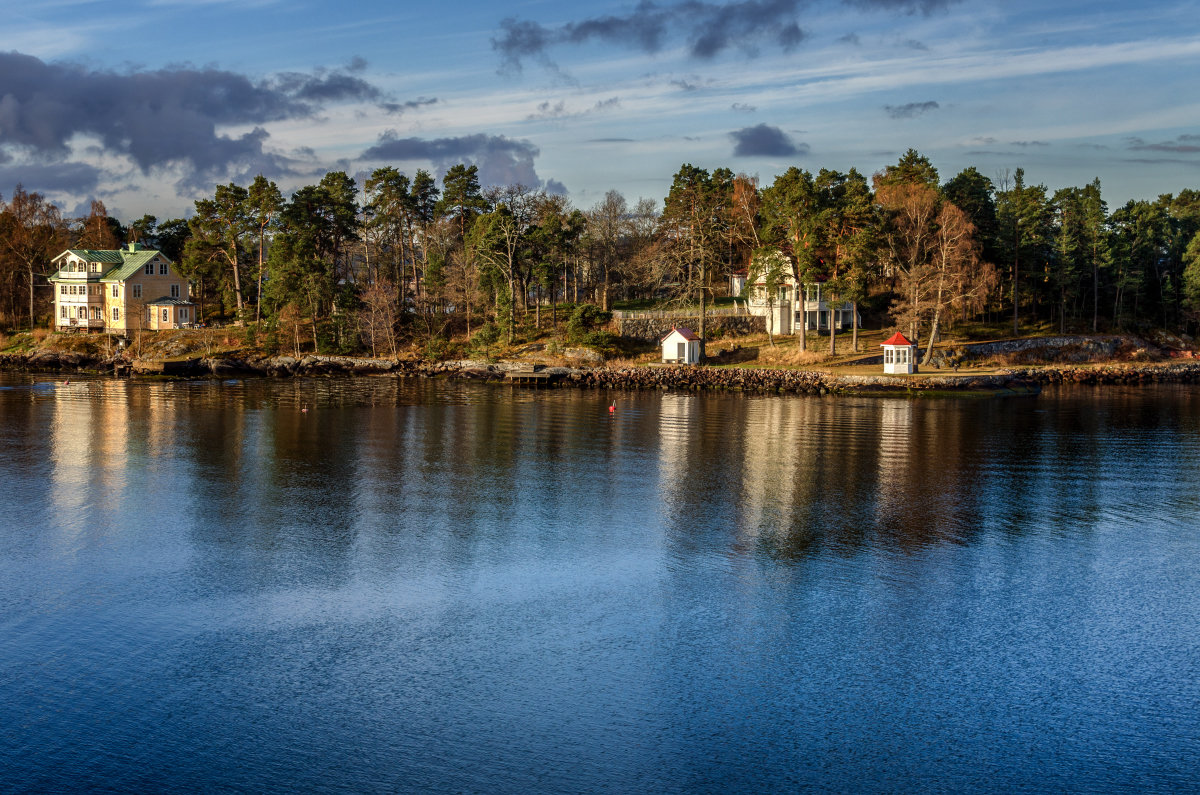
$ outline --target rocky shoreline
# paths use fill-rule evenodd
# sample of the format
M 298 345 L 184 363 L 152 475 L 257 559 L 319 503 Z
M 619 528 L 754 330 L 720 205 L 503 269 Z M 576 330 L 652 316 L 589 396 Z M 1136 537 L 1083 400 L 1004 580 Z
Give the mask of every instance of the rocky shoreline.
M 1200 383 L 1200 361 L 1163 364 L 1122 364 L 1012 368 L 996 374 L 927 374 L 908 376 L 843 375 L 827 372 L 726 367 L 647 366 L 616 369 L 601 367 L 545 367 L 551 385 L 613 389 L 718 390 L 763 393 L 822 394 L 836 393 L 925 394 L 940 392 L 972 392 L 998 394 L 1036 394 L 1043 385 L 1068 383 L 1091 384 Z M 201 358 L 163 362 L 121 358 L 93 359 L 81 354 L 42 351 L 31 354 L 0 354 L 0 370 L 114 373 L 192 377 L 248 375 L 279 377 L 348 375 L 392 375 L 398 377 L 441 377 L 493 381 L 503 380 L 508 372 L 529 366 L 512 362 L 490 363 L 471 360 L 432 362 L 317 355 L 232 358 Z

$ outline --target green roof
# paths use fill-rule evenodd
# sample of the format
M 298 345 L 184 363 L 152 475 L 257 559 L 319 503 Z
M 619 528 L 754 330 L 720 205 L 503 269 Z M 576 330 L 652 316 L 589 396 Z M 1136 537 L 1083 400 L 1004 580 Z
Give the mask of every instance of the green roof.
M 146 263 L 160 253 L 157 249 L 139 247 L 133 251 L 126 247 L 116 250 L 70 249 L 57 256 L 55 260 L 61 259 L 65 254 L 72 254 L 87 262 L 99 262 L 118 267 L 109 268 L 101 277 L 100 282 L 119 282 L 124 281 L 144 267 Z M 60 268 L 47 278 L 51 281 L 57 281 L 62 273 Z M 94 280 L 93 274 L 89 280 Z
M 135 274 L 151 259 L 160 253 L 154 249 L 140 249 L 134 252 L 123 250 L 117 252 L 123 259 L 123 263 L 120 267 L 105 274 L 100 280 L 104 282 L 123 281 Z
M 70 253 L 88 262 L 100 262 L 114 264 L 120 264 L 122 261 L 122 255 L 123 251 L 117 250 L 100 250 L 78 249 L 69 249 L 66 253 Z

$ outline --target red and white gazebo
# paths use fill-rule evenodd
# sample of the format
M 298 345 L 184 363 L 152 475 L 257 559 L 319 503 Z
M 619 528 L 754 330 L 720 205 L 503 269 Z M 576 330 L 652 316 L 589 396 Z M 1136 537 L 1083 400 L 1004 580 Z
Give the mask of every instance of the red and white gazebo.
M 880 345 L 883 349 L 885 374 L 911 374 L 917 371 L 916 360 L 917 353 L 916 348 L 902 333 L 898 332 Z

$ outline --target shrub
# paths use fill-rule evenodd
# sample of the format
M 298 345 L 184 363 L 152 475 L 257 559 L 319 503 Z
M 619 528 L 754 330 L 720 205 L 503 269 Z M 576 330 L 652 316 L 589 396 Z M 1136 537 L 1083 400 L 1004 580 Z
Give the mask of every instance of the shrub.
M 449 344 L 447 340 L 439 336 L 433 336 L 428 339 L 425 345 L 424 352 L 424 357 L 429 360 L 438 361 L 444 358 L 449 348 Z
M 611 312 L 606 312 L 592 304 L 582 304 L 573 310 L 567 324 L 567 334 L 570 339 L 586 343 L 585 336 L 598 326 L 606 324 L 611 320 L 612 316 Z
M 491 360 L 491 347 L 499 341 L 501 334 L 500 329 L 493 323 L 487 322 L 476 331 L 472 338 L 472 342 L 477 346 L 481 346 L 484 352 L 485 358 Z

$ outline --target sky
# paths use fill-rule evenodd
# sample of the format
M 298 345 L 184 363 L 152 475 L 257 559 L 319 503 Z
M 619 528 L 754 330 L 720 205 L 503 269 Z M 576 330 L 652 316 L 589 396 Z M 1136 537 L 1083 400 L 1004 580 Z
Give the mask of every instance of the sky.
M 1200 0 L 1041 2 L 1029 0 L 701 0 L 565 3 L 542 0 L 461 0 L 426 3 L 306 0 L 0 0 L 0 198 L 8 198 L 17 183 L 47 196 L 71 216 L 99 198 L 118 219 L 183 217 L 220 182 L 247 184 L 261 172 L 288 193 L 337 169 L 364 179 L 382 165 L 440 175 L 457 162 L 477 164 L 484 185 L 522 184 L 564 194 L 581 210 L 595 205 L 608 190 L 661 201 L 682 163 L 749 174 L 765 185 L 788 168 L 878 171 L 912 147 L 932 160 L 944 181 L 970 165 L 997 182 L 1023 167 L 1028 182 L 1054 189 L 1100 180 L 1110 208 L 1200 185 Z

